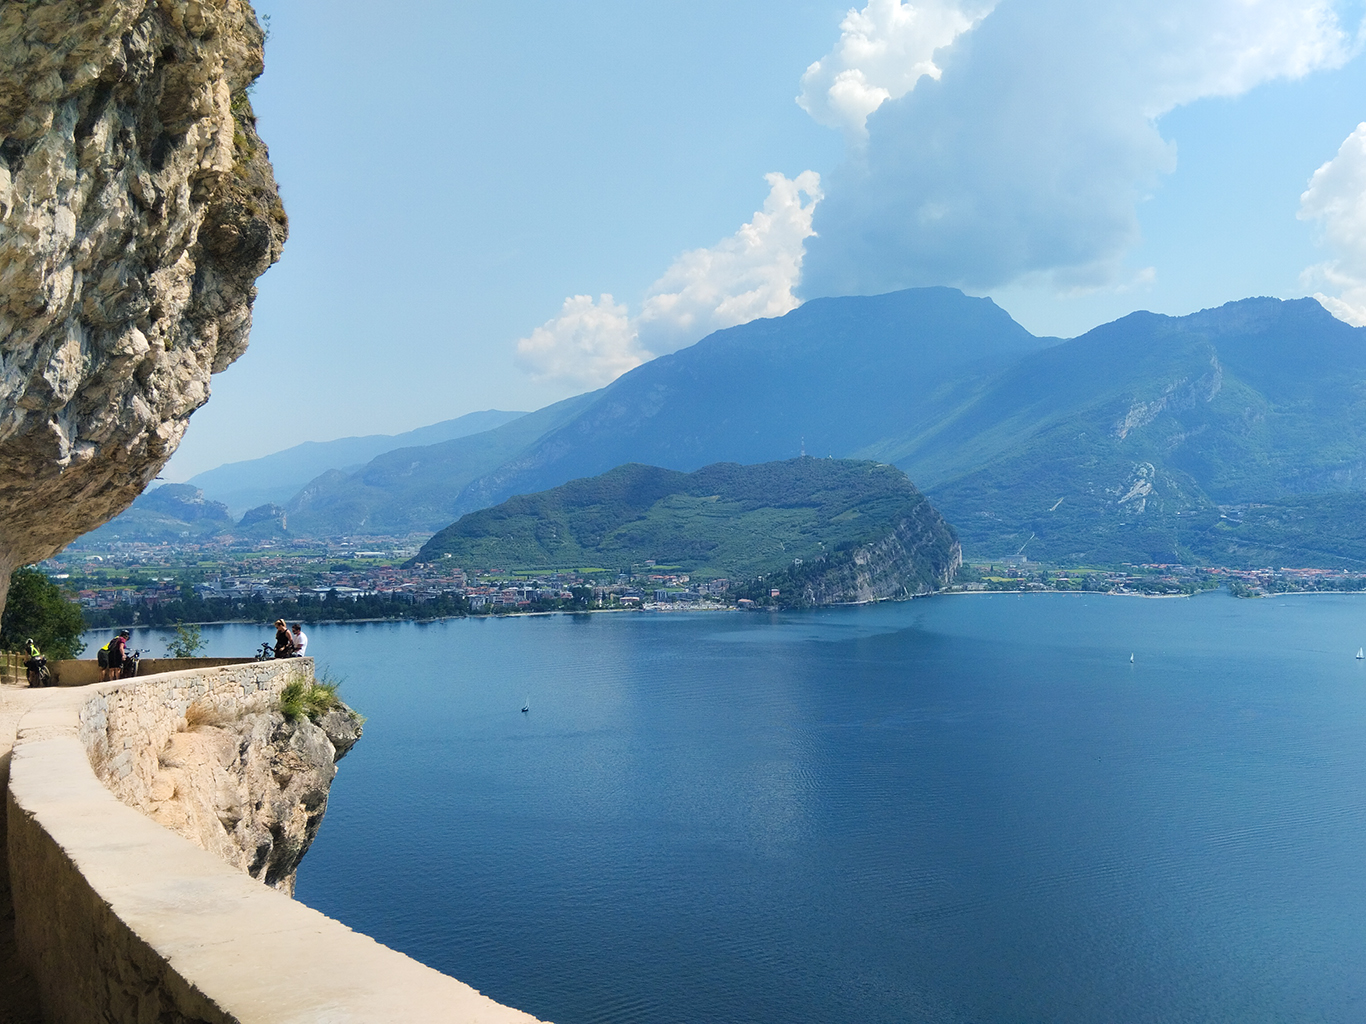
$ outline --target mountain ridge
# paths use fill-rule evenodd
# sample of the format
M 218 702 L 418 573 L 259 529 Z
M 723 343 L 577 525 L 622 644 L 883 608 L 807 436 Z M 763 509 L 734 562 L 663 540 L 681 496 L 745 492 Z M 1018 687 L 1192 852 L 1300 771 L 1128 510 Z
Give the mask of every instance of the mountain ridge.
M 886 407 L 900 400 L 913 423 L 929 419 L 935 412 L 934 392 L 965 366 L 998 362 L 1059 341 L 1033 336 L 989 299 L 969 297 L 954 289 L 925 287 L 876 296 L 813 299 L 782 317 L 762 319 L 713 333 L 692 346 L 641 365 L 602 389 L 592 407 L 498 470 L 471 483 L 457 499 L 458 508 L 484 507 L 514 493 L 533 491 L 632 460 L 687 470 L 716 461 L 761 462 L 794 454 L 803 447 L 817 454 L 846 454 L 855 449 L 855 440 L 884 427 L 851 421 L 851 409 Z M 671 406 L 668 399 L 707 381 L 711 420 L 692 437 L 678 427 L 708 414 Z M 840 346 L 841 360 L 816 378 L 806 372 L 809 361 L 825 356 L 832 341 Z M 596 435 L 612 439 L 584 457 L 584 441 Z M 759 374 L 775 397 L 768 405 L 753 384 Z M 910 408 L 907 398 L 923 403 Z
M 1366 539 L 1327 547 L 1309 533 L 1348 505 L 1311 497 L 1366 490 L 1366 331 L 1338 321 L 1313 299 L 1249 298 L 1177 317 L 1140 310 L 1069 340 L 1034 337 L 993 303 L 948 289 L 914 289 L 884 296 L 813 300 L 788 315 L 717 332 L 697 344 L 638 367 L 609 385 L 487 431 L 438 445 L 386 453 L 352 474 L 333 472 L 315 480 L 288 503 L 290 529 L 317 535 L 432 533 L 471 511 L 636 461 L 688 472 L 716 462 L 758 463 L 809 452 L 892 463 L 907 472 L 958 529 L 970 558 L 1022 557 L 1060 562 L 1189 561 L 1234 564 L 1280 551 L 1285 564 L 1322 564 L 1331 551 L 1366 560 Z M 1229 519 L 1228 507 L 1296 500 L 1306 498 L 1283 515 Z
M 401 448 L 431 445 L 497 428 L 526 414 L 499 410 L 483 410 L 393 435 L 368 435 L 340 438 L 329 441 L 308 441 L 262 457 L 221 465 L 195 475 L 184 482 L 203 489 L 209 500 L 223 502 L 236 517 L 257 506 L 271 503 L 285 504 L 307 484 L 329 470 L 354 471 L 387 452 Z

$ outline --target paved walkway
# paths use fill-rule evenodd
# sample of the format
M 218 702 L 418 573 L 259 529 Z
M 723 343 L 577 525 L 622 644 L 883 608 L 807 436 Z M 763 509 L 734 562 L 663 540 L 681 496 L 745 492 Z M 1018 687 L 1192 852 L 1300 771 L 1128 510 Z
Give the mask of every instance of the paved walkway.
M 0 807 L 0 1024 L 42 1024 L 36 985 L 20 963 L 14 937 L 14 920 L 9 881 L 6 813 Z M 26 712 L 43 698 L 47 691 L 0 684 L 0 795 L 6 794 L 8 789 L 10 758 L 19 720 Z

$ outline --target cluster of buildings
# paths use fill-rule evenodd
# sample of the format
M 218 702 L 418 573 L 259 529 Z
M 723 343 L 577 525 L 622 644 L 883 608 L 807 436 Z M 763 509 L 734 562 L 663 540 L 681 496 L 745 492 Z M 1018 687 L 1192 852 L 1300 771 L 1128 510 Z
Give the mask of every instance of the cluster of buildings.
M 519 580 L 512 584 L 498 580 L 496 575 L 476 582 L 466 588 L 465 594 L 471 612 L 525 609 L 544 607 L 555 602 L 571 602 L 585 608 L 656 608 L 662 611 L 689 608 L 717 607 L 729 588 L 729 580 L 692 581 L 689 576 L 647 572 L 642 574 L 619 573 L 612 581 L 602 580 L 602 574 L 555 573 L 545 578 Z
M 381 549 L 273 550 L 255 552 L 244 558 L 210 558 L 210 551 L 168 551 L 163 547 L 128 544 L 97 556 L 73 551 L 44 565 L 52 576 L 75 590 L 83 608 L 106 611 L 132 603 L 155 605 L 192 596 L 206 601 L 275 602 L 305 599 L 353 600 L 372 598 L 418 605 L 442 598 L 464 599 L 472 612 L 484 613 L 557 607 L 682 609 L 719 606 L 730 588 L 728 579 L 694 580 L 688 575 L 645 566 L 640 572 L 558 572 L 536 575 L 499 571 L 472 577 L 450 560 L 405 565 L 398 559 L 413 552 Z
M 98 555 L 70 551 L 45 564 L 48 573 L 75 593 L 83 608 L 105 612 L 133 602 L 153 606 L 194 596 L 206 600 L 278 602 L 303 599 L 354 600 L 373 598 L 418 606 L 442 599 L 461 599 L 476 614 L 559 608 L 643 608 L 664 611 L 737 606 L 729 579 L 701 580 L 651 564 L 618 573 L 569 571 L 537 574 L 503 571 L 469 575 L 449 559 L 406 565 L 416 549 L 332 545 L 321 549 L 279 547 L 231 557 L 206 551 L 168 550 L 163 546 L 127 544 Z M 1185 594 L 1226 586 L 1239 596 L 1322 590 L 1366 590 L 1366 571 L 1339 569 L 1234 569 L 1155 564 L 1102 568 L 1059 569 L 1011 560 L 1004 563 L 969 565 L 953 589 L 961 591 L 1083 591 L 1125 594 Z
M 1355 591 L 1366 590 L 1366 571 L 1345 569 L 1275 568 L 1250 570 L 1218 569 L 1207 570 L 1227 584 L 1232 592 L 1240 596 L 1259 596 L 1271 594 L 1328 591 Z
M 1188 594 L 1227 586 L 1237 596 L 1254 596 L 1277 593 L 1366 590 L 1366 571 L 1345 569 L 1290 568 L 1240 569 L 1155 563 L 1122 567 L 1118 569 L 1046 569 L 1033 563 L 1028 569 L 1014 562 L 1001 565 L 979 565 L 970 567 L 954 590 L 965 591 L 1009 590 L 1014 591 L 1086 591 L 1121 594 Z

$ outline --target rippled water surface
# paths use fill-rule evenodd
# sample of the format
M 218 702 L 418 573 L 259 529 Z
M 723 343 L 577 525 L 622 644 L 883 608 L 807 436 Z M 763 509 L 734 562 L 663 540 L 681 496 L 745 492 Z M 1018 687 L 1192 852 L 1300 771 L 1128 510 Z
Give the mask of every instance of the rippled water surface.
M 559 1024 L 797 1022 L 1257 1022 L 1366 1020 L 1366 666 L 1352 657 L 1366 639 L 1366 597 L 1146 600 L 1059 595 L 945 597 L 899 605 L 798 614 L 593 615 L 310 628 L 312 655 L 345 679 L 344 694 L 369 717 L 364 740 L 343 763 L 322 832 L 299 874 L 301 900 L 504 1001 Z M 215 652 L 245 652 L 270 631 L 228 627 L 209 631 Z

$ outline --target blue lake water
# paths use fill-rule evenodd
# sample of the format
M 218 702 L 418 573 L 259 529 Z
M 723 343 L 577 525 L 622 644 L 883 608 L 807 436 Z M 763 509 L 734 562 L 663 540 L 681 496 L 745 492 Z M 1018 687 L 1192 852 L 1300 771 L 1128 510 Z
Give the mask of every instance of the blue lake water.
M 342 764 L 322 832 L 299 873 L 299 899 L 508 1003 L 556 1023 L 992 1022 L 1342 1022 L 1366 1020 L 1366 666 L 1352 657 L 1366 639 L 1366 598 L 1325 596 L 1240 602 L 1221 594 L 1174 601 L 1059 595 L 945 597 L 895 605 L 794 614 L 629 614 L 312 627 L 310 653 L 344 680 L 343 694 L 368 717 L 364 740 Z M 248 653 L 270 630 L 206 629 L 214 653 Z

